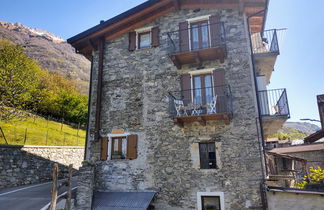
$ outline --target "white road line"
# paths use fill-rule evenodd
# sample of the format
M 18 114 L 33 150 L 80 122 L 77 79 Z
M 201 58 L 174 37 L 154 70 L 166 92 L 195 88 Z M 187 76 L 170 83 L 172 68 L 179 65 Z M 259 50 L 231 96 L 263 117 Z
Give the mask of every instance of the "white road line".
M 39 210 L 46 210 L 50 207 L 51 203 L 50 201 L 48 204 L 47 204 L 42 208 Z M 57 199 L 58 200 L 62 197 L 67 194 L 67 191 L 63 193 L 58 196 Z M 75 187 L 71 189 L 71 191 L 77 188 L 78 187 Z
M 12 193 L 18 192 L 19 191 L 28 189 L 44 185 L 52 183 L 53 182 L 47 182 L 39 184 L 38 184 L 22 188 L 21 188 L 7 192 L 3 193 L 0 194 L 0 196 L 6 195 Z M 63 180 L 58 180 L 61 181 L 66 179 L 61 179 Z

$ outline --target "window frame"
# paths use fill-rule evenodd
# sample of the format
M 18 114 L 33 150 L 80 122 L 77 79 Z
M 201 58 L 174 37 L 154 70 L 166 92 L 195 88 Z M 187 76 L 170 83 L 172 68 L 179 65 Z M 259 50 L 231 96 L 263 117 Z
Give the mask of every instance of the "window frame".
M 188 23 L 188 28 L 189 46 L 189 51 L 200 50 L 198 49 L 193 49 L 192 46 L 192 42 L 191 33 L 192 35 L 191 29 L 191 25 L 196 23 L 203 22 L 207 22 L 208 34 L 208 49 L 211 45 L 212 46 L 211 40 L 210 23 L 210 19 L 211 15 L 204 15 L 206 16 L 202 16 L 186 19 L 186 20 Z
M 151 29 L 148 31 L 146 31 L 136 32 L 137 38 L 137 49 L 145 49 L 152 48 L 152 34 Z M 146 35 L 148 34 L 149 36 L 149 46 L 145 47 L 141 47 L 141 36 Z
M 208 73 L 207 73 L 191 75 L 192 83 L 191 87 L 192 91 L 191 95 L 192 101 L 192 103 L 195 97 L 196 89 L 200 89 L 201 91 L 201 98 L 202 96 L 201 103 L 203 104 L 207 104 L 206 93 L 206 89 L 205 78 L 206 76 L 210 76 L 211 84 L 211 92 L 212 96 L 215 96 L 214 83 L 213 79 L 214 80 L 212 72 Z M 196 88 L 195 79 L 195 78 L 199 77 L 200 79 L 200 88 Z
M 220 201 L 220 208 L 221 210 L 225 210 L 224 193 L 225 192 L 197 192 L 197 209 L 199 210 L 203 210 L 202 205 L 203 201 L 202 203 L 202 197 L 219 197 Z
M 199 50 L 209 48 L 211 44 L 210 36 L 210 32 L 209 17 L 208 19 L 197 21 L 189 22 L 189 25 L 188 23 L 190 30 L 189 29 L 190 36 L 190 40 L 191 51 L 195 50 Z M 194 48 L 193 45 L 194 45 L 193 40 L 193 33 L 194 25 L 198 25 L 198 26 L 194 28 L 197 28 L 198 36 L 198 48 Z M 202 31 L 204 26 L 203 25 L 203 24 L 207 24 L 207 42 L 207 46 L 205 47 L 203 47 L 203 33 Z
M 112 137 L 111 140 L 111 146 L 110 151 L 111 149 L 110 154 L 112 155 L 110 155 L 112 160 L 125 160 L 127 156 L 127 145 L 128 143 L 127 136 L 121 136 L 119 137 Z M 116 158 L 112 157 L 116 154 L 114 154 L 115 140 L 118 140 L 118 146 L 117 151 L 120 153 L 121 157 L 121 158 Z M 123 139 L 126 139 L 126 149 L 124 158 L 122 158 L 122 155 L 123 150 L 122 145 Z
M 215 143 L 216 142 L 199 142 L 199 152 L 200 166 L 199 168 L 203 170 L 207 169 L 208 170 L 213 169 L 211 170 L 215 169 L 213 170 L 220 168 L 218 167 L 217 154 L 217 149 Z M 215 167 L 211 168 L 212 167 L 206 168 L 202 168 L 202 162 L 201 145 L 204 144 L 205 144 L 207 148 L 208 160 L 207 158 L 209 167 L 210 165 L 209 163 L 213 160 L 214 160 L 215 163 Z M 213 159 L 210 159 L 209 156 L 208 145 L 210 145 L 208 144 L 213 145 L 215 156 L 215 158 Z

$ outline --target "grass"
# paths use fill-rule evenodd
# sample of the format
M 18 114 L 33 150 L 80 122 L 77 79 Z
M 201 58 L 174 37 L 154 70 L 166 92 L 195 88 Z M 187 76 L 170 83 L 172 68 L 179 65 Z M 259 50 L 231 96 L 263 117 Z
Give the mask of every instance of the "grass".
M 81 129 L 74 128 L 66 124 L 62 124 L 58 122 L 47 120 L 41 117 L 35 116 L 20 120 L 13 120 L 6 122 L 0 120 L 0 125 L 9 144 L 14 145 L 38 145 L 61 146 L 84 146 L 86 133 L 85 130 Z M 0 144 L 6 144 L 6 143 L 4 138 L 0 130 Z

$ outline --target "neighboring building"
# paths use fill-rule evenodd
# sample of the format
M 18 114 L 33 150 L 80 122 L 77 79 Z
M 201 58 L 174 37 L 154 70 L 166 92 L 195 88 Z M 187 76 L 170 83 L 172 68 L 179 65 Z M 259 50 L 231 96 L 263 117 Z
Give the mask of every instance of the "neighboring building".
M 292 157 L 299 158 L 303 159 L 307 161 L 307 169 L 311 166 L 318 167 L 316 166 L 324 167 L 324 143 L 314 143 L 310 144 L 306 144 L 290 146 L 289 147 L 277 148 L 271 150 L 269 151 L 278 154 L 283 154 L 288 155 Z
M 86 150 L 86 161 L 82 169 L 78 192 L 78 209 L 84 209 L 105 207 L 111 209 L 146 208 L 165 209 L 261 209 L 266 207 L 264 196 L 265 168 L 262 152 L 263 139 L 277 130 L 289 117 L 286 89 L 267 90 L 274 64 L 279 51 L 277 36 L 278 30 L 264 30 L 268 0 L 236 0 L 226 1 L 204 0 L 150 0 L 134 8 L 73 37 L 68 40 L 77 50 L 92 61 L 89 120 Z

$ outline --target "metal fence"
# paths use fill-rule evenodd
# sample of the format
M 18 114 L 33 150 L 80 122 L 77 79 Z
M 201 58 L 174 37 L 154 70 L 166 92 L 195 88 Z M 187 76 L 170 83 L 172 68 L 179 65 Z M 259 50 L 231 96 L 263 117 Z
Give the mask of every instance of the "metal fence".
M 251 37 L 253 52 L 255 54 L 270 53 L 274 53 L 279 54 L 279 46 L 278 37 L 277 35 L 278 31 L 282 30 L 283 29 L 273 29 L 269 30 L 265 30 L 262 34 L 262 32 L 255 33 L 251 35 Z
M 190 26 L 186 29 L 168 32 L 167 35 L 168 37 L 167 42 L 170 53 L 177 53 L 190 51 L 210 48 L 224 46 L 222 47 L 226 47 L 226 37 L 224 23 L 220 21 L 219 23 L 209 24 L 203 24 L 194 26 Z
M 180 91 L 169 92 L 169 111 L 171 117 L 182 116 L 200 115 L 204 114 L 227 113 L 232 113 L 232 102 L 230 86 L 226 85 L 221 86 L 217 86 L 202 88 L 191 89 Z
M 290 115 L 286 90 L 287 89 L 274 89 L 272 90 L 266 90 L 260 91 L 258 92 L 260 104 L 261 111 L 261 115 L 266 116 L 285 116 L 289 117 Z

